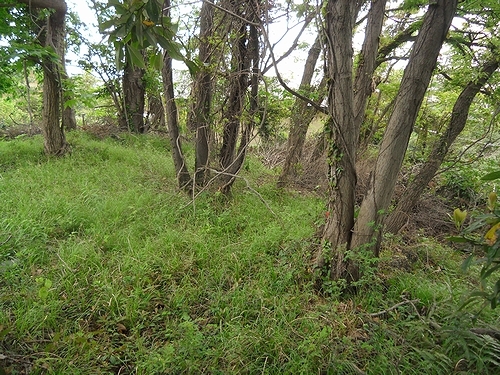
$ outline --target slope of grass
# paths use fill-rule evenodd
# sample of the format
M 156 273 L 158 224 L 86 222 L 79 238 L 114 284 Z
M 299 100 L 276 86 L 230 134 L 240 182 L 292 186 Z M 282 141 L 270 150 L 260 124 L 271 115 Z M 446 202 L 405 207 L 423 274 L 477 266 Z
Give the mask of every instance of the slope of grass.
M 324 208 L 321 198 L 276 190 L 273 173 L 251 158 L 243 171 L 260 198 L 239 181 L 230 200 L 205 192 L 194 203 L 176 189 L 175 175 L 165 138 L 123 135 L 120 139 L 99 141 L 79 132 L 68 135 L 74 150 L 70 156 L 56 160 L 43 156 L 41 139 L 37 137 L 0 142 L 0 368 L 0 373 L 17 374 L 397 374 L 494 373 L 496 363 L 500 362 L 500 344 L 489 336 L 472 334 L 470 314 L 457 311 L 462 293 L 472 281 L 459 271 L 460 256 L 427 238 L 413 244 L 414 261 L 404 270 L 393 265 L 398 239 L 384 252 L 380 267 L 357 296 L 326 295 L 316 292 L 308 265 L 316 227 L 322 220 Z M 498 327 L 498 317 L 488 313 L 482 316 L 484 323 Z

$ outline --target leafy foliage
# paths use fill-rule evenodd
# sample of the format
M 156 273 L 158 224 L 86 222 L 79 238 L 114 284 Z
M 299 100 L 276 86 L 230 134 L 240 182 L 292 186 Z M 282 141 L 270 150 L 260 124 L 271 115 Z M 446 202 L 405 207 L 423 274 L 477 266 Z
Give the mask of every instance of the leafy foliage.
M 173 23 L 169 17 L 162 16 L 162 0 L 109 0 L 106 8 L 115 10 L 111 18 L 99 24 L 100 32 L 109 34 L 109 40 L 114 44 L 116 52 L 116 65 L 120 71 L 123 67 L 124 59 L 126 54 L 129 61 L 136 66 L 145 69 L 146 67 L 141 50 L 151 47 L 161 46 L 173 59 L 184 61 L 187 66 L 192 73 L 196 72 L 197 65 L 185 57 L 181 51 L 182 46 L 174 40 L 177 30 L 177 25 Z M 151 54 L 150 65 L 160 68 L 162 60 L 161 52 L 157 49 L 155 54 Z
M 497 196 L 496 192 L 490 192 L 487 203 L 488 213 L 475 216 L 469 226 L 462 230 L 461 237 L 452 237 L 451 239 L 457 242 L 466 242 L 472 245 L 471 255 L 465 260 L 464 265 L 465 270 L 473 264 L 480 265 L 481 269 L 479 274 L 480 286 L 480 290 L 473 292 L 466 304 L 467 304 L 478 298 L 488 301 L 493 310 L 500 304 L 500 280 L 499 276 L 500 264 L 500 206 L 497 201 Z M 466 213 L 462 212 L 456 215 L 457 210 L 455 210 L 454 217 L 458 229 L 464 221 Z M 500 179 L 500 171 L 496 171 L 483 176 L 484 181 Z

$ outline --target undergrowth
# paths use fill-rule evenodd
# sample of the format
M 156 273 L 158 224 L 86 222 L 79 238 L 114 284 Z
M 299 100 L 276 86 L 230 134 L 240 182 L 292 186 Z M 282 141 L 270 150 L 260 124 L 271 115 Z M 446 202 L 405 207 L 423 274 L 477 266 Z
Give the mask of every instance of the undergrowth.
M 260 196 L 238 180 L 229 201 L 207 192 L 193 202 L 177 189 L 167 140 L 158 137 L 122 135 L 116 139 L 96 140 L 83 132 L 68 133 L 72 154 L 58 159 L 44 157 L 41 137 L 0 141 L 0 372 L 8 374 L 424 374 L 494 374 L 500 361 L 500 343 L 484 330 L 499 325 L 498 317 L 487 311 L 478 318 L 458 310 L 464 292 L 472 286 L 474 278 L 460 272 L 461 255 L 429 238 L 420 238 L 407 247 L 397 238 L 388 238 L 377 272 L 357 296 L 322 295 L 316 291 L 309 267 L 316 226 L 325 213 L 321 197 L 276 190 L 274 174 L 251 157 L 242 172 Z M 405 268 L 393 260 L 405 256 Z

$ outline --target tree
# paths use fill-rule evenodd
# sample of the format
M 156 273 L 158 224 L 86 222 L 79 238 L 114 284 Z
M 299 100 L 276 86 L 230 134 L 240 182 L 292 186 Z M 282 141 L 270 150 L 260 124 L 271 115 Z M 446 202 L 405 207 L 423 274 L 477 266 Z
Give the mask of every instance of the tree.
M 166 49 L 163 56 L 163 65 L 162 72 L 165 101 L 166 115 L 166 121 L 169 132 L 174 164 L 178 182 L 180 188 L 189 193 L 192 193 L 191 180 L 191 176 L 184 157 L 181 145 L 179 124 L 178 121 L 178 110 L 175 102 L 172 63 L 172 57 Z M 163 7 L 165 16 L 169 17 L 170 13 L 170 0 L 164 0 Z
M 297 178 L 300 172 L 300 162 L 309 124 L 313 119 L 317 111 L 306 102 L 300 98 L 296 98 L 291 112 L 290 121 L 290 130 L 288 138 L 286 158 L 277 185 L 281 187 L 286 185 L 291 181 Z M 304 95 L 309 96 L 313 90 L 311 86 L 317 61 L 321 51 L 321 40 L 319 34 L 309 51 L 304 68 L 299 90 Z M 322 90 L 324 85 L 320 84 L 318 88 L 317 97 L 323 99 L 323 95 Z
M 46 27 L 40 35 L 40 42 L 47 52 L 42 54 L 41 61 L 44 76 L 43 93 L 43 111 L 42 130 L 44 137 L 44 144 L 45 152 L 50 155 L 63 155 L 70 149 L 65 139 L 64 128 L 62 119 L 63 107 L 63 81 L 66 76 L 64 65 L 65 65 L 65 19 L 67 11 L 67 6 L 65 0 L 18 0 L 18 2 L 28 5 L 28 11 L 31 12 L 35 9 L 48 9 L 52 10 L 46 21 Z M 66 119 L 72 120 L 71 116 Z
M 122 118 L 120 122 L 122 124 L 126 124 L 126 129 L 132 132 L 139 133 L 145 133 L 145 128 L 144 119 L 145 99 L 146 89 L 144 80 L 145 74 L 145 69 L 137 66 L 133 65 L 129 58 L 126 57 L 122 79 L 123 97 L 123 110 L 121 114 Z M 144 54 L 144 50 L 139 53 Z
M 471 81 L 466 85 L 455 102 L 447 128 L 444 132 L 434 144 L 430 153 L 427 159 L 418 170 L 408 187 L 405 190 L 396 207 L 387 218 L 386 223 L 386 231 L 392 233 L 397 233 L 407 221 L 407 217 L 418 201 L 421 195 L 438 170 L 447 154 L 449 149 L 458 136 L 464 129 L 467 122 L 469 110 L 474 99 L 484 85 L 493 74 L 499 68 L 500 58 L 496 55 L 492 55 L 490 59 L 485 62 L 480 69 L 480 73 L 477 80 Z
M 358 10 L 353 2 L 345 0 L 327 2 L 325 12 L 325 34 L 327 41 L 327 72 L 329 80 L 328 106 L 332 124 L 329 133 L 329 148 L 328 152 L 330 189 L 328 202 L 329 214 L 323 234 L 323 247 L 328 249 L 327 254 L 320 252 L 317 258 L 317 265 L 322 268 L 326 266 L 330 277 L 334 279 L 345 279 L 349 282 L 358 280 L 360 276 L 359 265 L 355 259 L 359 252 L 370 248 L 377 257 L 380 229 L 391 200 L 396 181 L 419 108 L 426 91 L 442 45 L 457 7 L 457 1 L 436 0 L 429 5 L 410 55 L 381 145 L 375 169 L 372 174 L 369 189 L 361 205 L 357 218 L 355 220 L 356 155 L 359 135 L 359 130 L 355 121 L 355 107 L 353 87 L 352 42 L 353 23 Z M 371 2 L 372 9 L 378 4 L 375 0 Z
M 211 115 L 213 95 L 213 80 L 212 65 L 213 53 L 215 49 L 212 38 L 214 34 L 214 8 L 209 2 L 203 2 L 200 13 L 199 49 L 198 59 L 201 64 L 200 69 L 194 76 L 191 97 L 192 104 L 188 119 L 187 127 L 195 131 L 196 146 L 195 175 L 194 174 L 195 181 L 198 186 L 204 186 L 208 182 L 209 174 L 209 142 L 211 130 Z
M 448 69 L 447 73 L 444 67 L 440 67 L 439 74 L 451 85 L 458 86 L 461 90 L 453 106 L 446 128 L 432 145 L 430 153 L 414 175 L 397 203 L 395 209 L 391 212 L 386 221 L 386 232 L 397 233 L 407 221 L 410 213 L 417 203 L 420 197 L 440 167 L 456 139 L 465 129 L 470 111 L 474 101 L 482 91 L 487 94 L 484 88 L 498 70 L 500 62 L 500 58 L 498 46 L 498 21 L 500 9 L 497 2 L 484 3 L 480 6 L 472 2 L 464 2 L 458 11 L 461 18 L 467 22 L 462 29 L 451 30 L 446 41 L 451 49 L 452 63 L 455 69 Z M 491 12 L 484 12 L 482 6 L 490 7 Z

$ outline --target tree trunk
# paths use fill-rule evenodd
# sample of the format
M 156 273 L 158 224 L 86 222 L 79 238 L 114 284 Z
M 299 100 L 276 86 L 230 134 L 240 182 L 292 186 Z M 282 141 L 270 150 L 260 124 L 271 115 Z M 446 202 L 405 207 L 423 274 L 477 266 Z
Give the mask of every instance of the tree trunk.
M 148 95 L 148 113 L 147 120 L 148 118 L 147 124 L 145 124 L 146 131 L 153 130 L 161 130 L 165 129 L 165 110 L 163 105 L 161 96 L 157 93 Z
M 201 63 L 201 69 L 196 76 L 193 83 L 192 100 L 192 106 L 187 126 L 196 132 L 195 159 L 195 181 L 198 186 L 204 186 L 209 178 L 209 168 L 208 170 L 209 156 L 210 120 L 210 114 L 212 103 L 212 74 L 211 69 L 212 43 L 214 10 L 211 4 L 207 2 L 203 2 L 200 14 L 200 33 L 199 60 Z
M 221 166 L 224 170 L 228 170 L 232 165 L 234 161 L 240 125 L 241 114 L 243 110 L 244 102 L 244 94 L 248 86 L 248 78 L 249 62 L 247 58 L 247 41 L 248 37 L 246 27 L 243 23 L 236 32 L 238 36 L 236 46 L 233 53 L 233 62 L 234 70 L 231 75 L 228 103 L 224 116 L 226 121 L 223 131 L 223 141 L 220 152 L 220 162 Z
M 499 64 L 498 58 L 485 62 L 482 68 L 477 80 L 469 82 L 458 97 L 454 105 L 449 123 L 447 128 L 440 138 L 436 141 L 430 154 L 427 160 L 420 168 L 412 181 L 401 197 L 395 210 L 388 216 L 385 226 L 386 231 L 392 233 L 396 233 L 403 227 L 407 220 L 409 214 L 415 206 L 423 192 L 439 168 L 448 152 L 450 147 L 464 128 L 466 124 L 470 107 L 475 97 L 480 90 L 498 68 Z
M 124 113 L 121 114 L 126 118 L 120 122 L 127 124 L 128 131 L 139 133 L 145 133 L 144 117 L 145 97 L 144 70 L 127 62 L 124 69 L 123 80 L 122 80 L 124 100 Z
M 44 75 L 43 94 L 42 127 L 42 131 L 44 138 L 44 146 L 45 152 L 49 155 L 64 155 L 69 149 L 65 136 L 61 120 L 62 106 L 62 79 L 64 72 L 61 68 L 65 63 L 64 59 L 65 33 L 65 18 L 67 10 L 67 6 L 64 0 L 18 0 L 23 3 L 35 8 L 49 8 L 55 10 L 48 18 L 45 34 L 44 46 L 52 49 L 60 57 L 59 62 L 55 62 L 48 58 L 43 58 L 42 65 Z
M 166 110 L 166 121 L 170 137 L 174 164 L 178 182 L 180 188 L 188 193 L 192 193 L 191 182 L 191 178 L 182 151 L 179 128 L 177 107 L 175 102 L 172 63 L 172 59 L 166 51 L 164 54 L 163 61 L 162 75 Z M 171 4 L 170 0 L 164 0 L 164 15 L 168 17 L 169 15 Z
M 63 107 L 64 107 L 62 115 L 62 126 L 64 130 L 75 130 L 77 127 L 75 109 L 71 106 L 66 106 L 65 103 L 69 100 L 74 99 L 71 93 L 66 90 L 65 87 L 67 85 L 63 84 L 69 79 L 66 68 L 63 64 L 62 69 L 63 82 L 61 96 L 63 99 Z
M 301 171 L 300 162 L 308 128 L 310 123 L 313 119 L 317 111 L 312 108 L 305 102 L 297 97 L 292 108 L 290 120 L 291 121 L 287 147 L 287 153 L 282 172 L 278 180 L 278 186 L 283 187 L 289 184 L 290 182 L 298 177 Z M 320 36 L 318 36 L 308 53 L 299 89 L 302 94 L 308 96 L 311 91 L 311 82 L 314 74 L 315 68 L 321 49 L 321 41 Z
M 361 205 L 357 221 L 354 227 L 351 249 L 358 249 L 362 247 L 372 248 L 376 257 L 378 254 L 381 229 L 384 217 L 389 206 L 397 179 L 416 117 L 426 91 L 442 45 L 457 7 L 457 0 L 436 0 L 430 4 L 424 18 L 423 23 L 411 52 L 408 64 L 404 72 L 399 91 L 395 103 L 393 112 L 387 125 L 374 172 L 371 178 L 370 188 Z
M 359 139 L 360 129 L 365 117 L 366 107 L 368 99 L 374 90 L 376 85 L 373 78 L 373 75 L 376 68 L 376 60 L 378 51 L 380 35 L 382 30 L 384 18 L 384 13 L 387 0 L 373 0 L 368 15 L 365 38 L 359 58 L 354 84 L 354 127 Z
M 329 249 L 326 255 L 322 250 L 318 255 L 316 262 L 317 267 L 324 270 L 329 269 L 329 277 L 333 279 L 343 278 L 356 281 L 358 273 L 357 267 L 351 262 L 344 258 L 351 239 L 351 230 L 354 224 L 354 212 L 356 177 L 355 168 L 356 146 L 358 137 L 354 129 L 354 106 L 352 70 L 353 65 L 352 33 L 356 9 L 356 3 L 350 0 L 343 0 L 333 1 L 329 0 L 326 6 L 327 69 L 329 82 L 328 103 L 330 122 L 328 146 L 329 180 L 328 217 L 323 234 L 323 248 Z
M 221 191 L 227 195 L 235 179 L 243 164 L 252 133 L 255 126 L 255 119 L 258 108 L 258 86 L 260 73 L 259 66 L 259 44 L 257 27 L 252 24 L 247 27 L 249 27 L 248 43 L 244 49 L 240 44 L 238 59 L 243 63 L 239 65 L 241 68 L 240 75 L 241 81 L 238 82 L 239 102 L 239 114 L 235 120 L 240 121 L 243 128 L 237 154 L 233 156 L 233 160 L 225 166 L 222 180 Z M 247 118 L 242 121 L 241 116 L 243 109 L 244 94 L 250 82 L 250 86 L 249 109 Z M 248 74 L 251 68 L 250 80 L 248 80 Z M 232 147 L 236 147 L 236 141 L 235 141 Z M 237 115 L 234 111 L 232 115 Z

